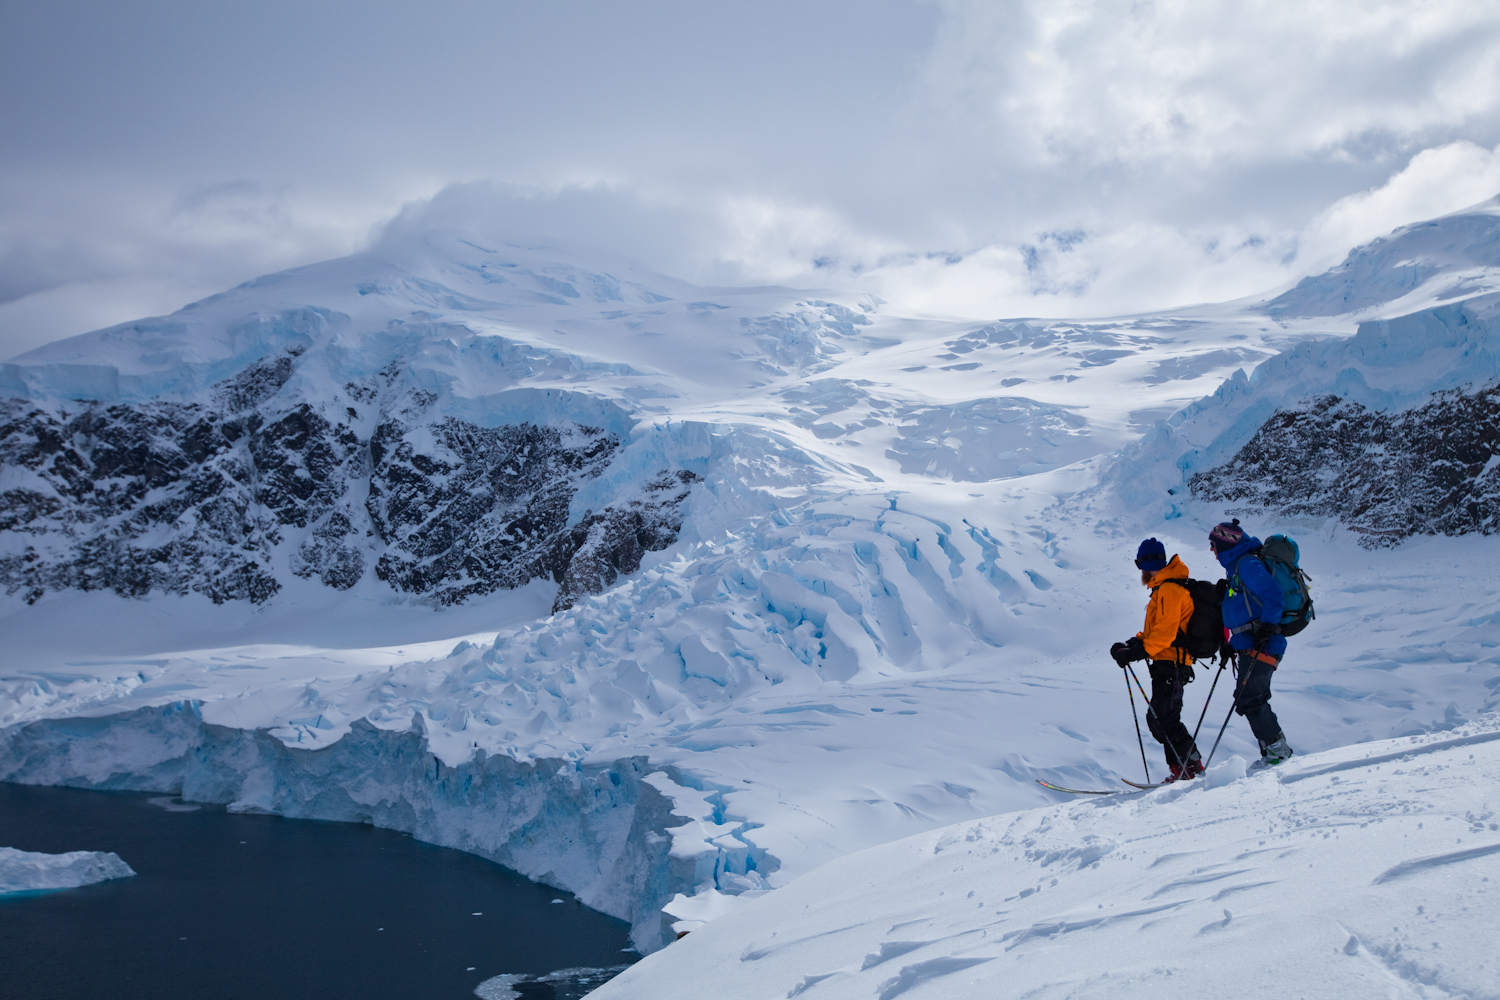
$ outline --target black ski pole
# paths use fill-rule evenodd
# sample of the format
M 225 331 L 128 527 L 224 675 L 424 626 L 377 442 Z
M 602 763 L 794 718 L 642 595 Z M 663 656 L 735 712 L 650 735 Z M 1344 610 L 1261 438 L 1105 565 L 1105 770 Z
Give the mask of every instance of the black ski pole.
M 1227 715 L 1208 757 L 1204 762 L 1205 771 L 1212 759 L 1221 739 L 1234 712 L 1235 704 L 1232 700 L 1230 711 Z
M 1193 743 L 1196 748 L 1196 740 L 1212 697 L 1226 664 L 1221 663 L 1216 673 L 1199 719 L 1193 733 Z
M 1147 694 L 1132 667 L 1126 666 L 1134 680 L 1136 687 L 1142 695 L 1145 704 L 1148 717 L 1148 721 L 1152 716 L 1156 716 L 1159 726 L 1162 725 L 1160 717 L 1151 704 L 1150 698 Z M 1172 744 L 1168 741 L 1163 744 L 1165 749 L 1177 763 L 1179 768 L 1184 765 Z
M 1205 771 L 1212 758 L 1227 728 L 1228 722 L 1234 713 L 1238 700 L 1238 670 L 1236 666 L 1235 674 L 1236 680 L 1236 687 L 1231 702 L 1231 706 L 1223 724 L 1207 759 L 1204 763 Z
M 1130 681 L 1133 671 L 1129 677 L 1122 671 L 1125 681 L 1132 708 L 1132 714 L 1138 738 L 1138 743 L 1140 747 L 1146 783 L 1150 785 L 1149 766 L 1146 761 L 1143 739 L 1140 732 L 1139 719 L 1134 700 L 1134 695 Z

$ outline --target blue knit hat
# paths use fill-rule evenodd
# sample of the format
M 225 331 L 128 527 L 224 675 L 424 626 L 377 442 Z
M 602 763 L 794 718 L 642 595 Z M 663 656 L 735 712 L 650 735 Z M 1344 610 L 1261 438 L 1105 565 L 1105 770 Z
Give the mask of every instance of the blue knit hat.
M 1166 567 L 1167 561 L 1164 545 L 1154 537 L 1144 540 L 1139 546 L 1135 563 L 1138 569 L 1143 571 L 1156 572 Z

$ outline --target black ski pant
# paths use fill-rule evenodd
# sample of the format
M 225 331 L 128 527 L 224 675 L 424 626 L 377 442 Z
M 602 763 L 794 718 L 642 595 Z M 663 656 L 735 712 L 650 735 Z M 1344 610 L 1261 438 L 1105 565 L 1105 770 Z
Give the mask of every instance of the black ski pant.
M 1283 735 L 1278 719 L 1268 703 L 1271 696 L 1271 682 L 1275 667 L 1242 651 L 1237 658 L 1235 701 L 1235 712 L 1245 717 L 1258 741 L 1264 746 L 1274 742 Z
M 1148 726 L 1153 737 L 1164 746 L 1164 753 L 1168 766 L 1181 765 L 1198 754 L 1192 736 L 1181 720 L 1184 684 L 1193 678 L 1192 667 L 1165 660 L 1156 660 L 1149 664 L 1152 689 L 1147 716 Z

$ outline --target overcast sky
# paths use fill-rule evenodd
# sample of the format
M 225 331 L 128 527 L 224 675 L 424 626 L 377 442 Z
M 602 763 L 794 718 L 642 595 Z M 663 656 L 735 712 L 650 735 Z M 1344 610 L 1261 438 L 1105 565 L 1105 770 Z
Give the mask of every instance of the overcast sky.
M 846 0 L 478 0 L 460 1 L 0 0 L 0 358 L 83 330 L 166 311 L 259 274 L 364 249 L 393 226 L 459 225 L 487 235 L 554 235 L 601 245 L 692 281 L 868 288 L 904 310 L 979 317 L 1097 315 L 1250 295 L 1336 263 L 1352 244 L 1500 193 L 1500 3 L 1490 0 L 1149 2 Z

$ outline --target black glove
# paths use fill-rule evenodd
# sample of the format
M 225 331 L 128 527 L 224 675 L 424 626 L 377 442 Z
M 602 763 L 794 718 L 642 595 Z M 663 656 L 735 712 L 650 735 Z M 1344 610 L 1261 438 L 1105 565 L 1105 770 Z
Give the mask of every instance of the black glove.
M 1123 669 L 1133 662 L 1147 658 L 1143 642 L 1139 636 L 1135 636 L 1123 643 L 1116 642 L 1110 649 L 1110 654 L 1117 664 Z
M 1235 661 L 1237 652 L 1230 643 L 1226 642 L 1221 645 L 1218 656 L 1221 668 Z
M 1257 620 L 1252 631 L 1252 639 L 1256 647 L 1262 646 L 1270 637 L 1281 634 L 1281 627 L 1279 623 L 1271 623 Z

